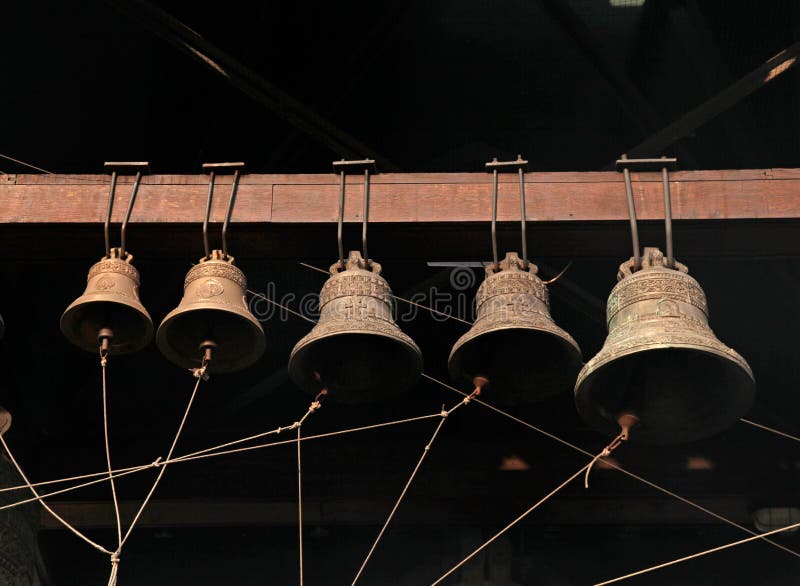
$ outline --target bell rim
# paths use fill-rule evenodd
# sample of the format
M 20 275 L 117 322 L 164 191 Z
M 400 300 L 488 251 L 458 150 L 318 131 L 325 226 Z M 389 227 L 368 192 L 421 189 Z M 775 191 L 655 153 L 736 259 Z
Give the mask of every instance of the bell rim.
M 10 412 L 4 407 L 0 406 L 0 435 L 4 435 L 12 426 L 13 418 Z
M 458 338 L 454 344 L 448 357 L 448 365 L 452 362 L 454 354 L 467 342 L 482 335 L 502 331 L 514 330 L 534 332 L 548 335 L 564 342 L 570 347 L 577 351 L 579 364 L 583 362 L 582 353 L 579 345 L 569 333 L 554 324 L 554 330 L 537 327 L 527 327 L 516 324 L 502 324 L 504 325 L 493 326 L 484 330 L 474 333 L 470 330 Z
M 91 343 L 83 343 L 80 336 L 74 336 L 69 328 L 70 317 L 81 307 L 104 303 L 113 303 L 122 307 L 128 308 L 139 315 L 144 316 L 145 332 L 140 341 L 135 344 L 131 343 L 121 347 L 116 345 L 112 342 L 108 351 L 108 355 L 122 355 L 132 353 L 142 349 L 152 342 L 154 334 L 154 326 L 152 318 L 144 306 L 140 303 L 136 306 L 120 302 L 113 298 L 94 299 L 87 301 L 79 302 L 80 296 L 66 308 L 59 319 L 59 327 L 62 334 L 71 344 L 85 351 L 94 353 L 99 351 L 99 344 L 96 340 Z
M 226 311 L 214 308 L 198 308 L 192 311 L 220 312 L 229 315 L 235 315 L 243 322 L 247 323 L 252 329 L 254 341 L 251 352 L 243 359 L 234 363 L 232 367 L 219 367 L 219 361 L 215 364 L 213 359 L 209 362 L 207 370 L 210 374 L 224 374 L 236 372 L 250 367 L 262 357 L 266 348 L 266 340 L 263 326 L 253 315 L 249 317 L 237 311 Z M 155 337 L 156 345 L 159 351 L 168 361 L 177 366 L 190 369 L 201 366 L 201 359 L 199 347 L 197 358 L 193 359 L 185 359 L 166 341 L 167 333 L 165 327 L 177 317 L 189 313 L 185 310 L 179 312 L 179 305 L 165 316 L 158 326 Z
M 619 434 L 619 427 L 617 423 L 605 417 L 591 400 L 590 387 L 585 386 L 591 382 L 599 372 L 599 367 L 604 366 L 617 359 L 652 351 L 664 349 L 701 352 L 720 360 L 724 359 L 737 366 L 737 370 L 746 384 L 737 388 L 742 390 L 736 397 L 746 405 L 731 423 L 744 416 L 751 407 L 755 399 L 756 383 L 752 370 L 744 358 L 732 349 L 730 354 L 713 347 L 696 344 L 660 342 L 629 349 L 592 365 L 592 372 L 586 373 L 589 363 L 585 364 L 578 375 L 574 390 L 574 400 L 578 413 L 585 422 L 596 431 L 611 435 Z M 691 442 L 715 435 L 727 428 L 730 424 L 716 426 L 686 439 L 682 438 L 675 441 L 657 439 L 667 434 L 645 433 L 637 434 L 634 430 L 631 435 L 643 444 L 656 445 L 671 445 Z
M 461 336 L 454 345 L 448 358 L 448 371 L 452 381 L 464 383 L 472 381 L 472 377 L 462 370 L 456 372 L 456 353 L 462 349 L 468 342 L 482 335 L 504 331 L 515 330 L 532 333 L 543 334 L 560 342 L 563 348 L 570 350 L 572 361 L 570 371 L 574 372 L 580 370 L 583 363 L 583 354 L 577 342 L 565 331 L 556 325 L 554 326 L 564 334 L 560 335 L 558 331 L 507 324 L 482 331 L 469 339 L 465 339 L 469 332 Z M 556 389 L 544 394 L 538 394 L 532 401 L 537 401 L 566 392 L 569 388 L 568 384 L 562 389 Z M 491 386 L 491 379 L 489 385 Z
M 402 355 L 412 358 L 410 362 L 415 373 L 413 377 L 414 381 L 403 389 L 398 390 L 396 394 L 413 386 L 422 374 L 424 362 L 421 351 L 415 341 L 398 329 L 404 337 L 393 336 L 385 332 L 365 329 L 345 330 L 325 335 L 326 339 L 352 335 L 373 336 L 379 336 L 393 342 L 404 350 Z M 305 392 L 313 394 L 319 392 L 322 386 L 312 375 L 304 373 L 298 366 L 299 356 L 310 348 L 312 340 L 306 340 L 311 332 L 296 343 L 290 355 L 287 367 L 290 380 Z

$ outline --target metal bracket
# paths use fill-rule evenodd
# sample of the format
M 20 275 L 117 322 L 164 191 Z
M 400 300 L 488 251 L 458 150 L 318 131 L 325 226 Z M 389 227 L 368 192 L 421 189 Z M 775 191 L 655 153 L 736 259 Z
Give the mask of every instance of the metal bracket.
M 105 162 L 104 167 L 111 175 L 110 188 L 106 218 L 104 224 L 104 236 L 105 242 L 106 258 L 110 258 L 111 254 L 110 237 L 110 224 L 116 190 L 117 178 L 119 174 L 130 174 L 135 175 L 132 191 L 129 201 L 127 211 L 121 226 L 121 231 L 119 253 L 121 259 L 126 258 L 126 233 L 127 227 L 133 208 L 142 175 L 150 173 L 149 162 Z
M 209 175 L 209 185 L 203 229 L 203 239 L 204 243 L 205 259 L 211 258 L 211 253 L 208 238 L 208 226 L 213 198 L 214 183 L 216 174 L 233 172 L 233 178 L 226 215 L 223 225 L 221 234 L 223 259 L 228 260 L 229 258 L 227 244 L 227 232 L 233 209 L 239 181 L 240 172 L 245 166 L 245 162 L 225 162 L 221 163 L 206 163 L 202 164 L 202 170 Z
M 521 227 L 522 258 L 524 270 L 527 270 L 528 266 L 527 248 L 526 227 L 526 216 L 524 182 L 524 174 L 527 168 L 528 161 L 523 159 L 519 154 L 516 160 L 508 161 L 498 161 L 496 157 L 491 161 L 485 164 L 486 171 L 493 173 L 493 201 L 491 230 L 493 251 L 494 270 L 500 270 L 500 266 L 497 247 L 496 225 L 499 184 L 498 178 L 499 172 L 505 172 L 516 171 L 519 176 Z
M 629 159 L 623 153 L 616 162 L 616 170 L 622 172 L 624 177 L 629 214 L 633 249 L 634 271 L 641 269 L 642 264 L 634 199 L 630 174 L 631 170 L 642 172 L 662 171 L 662 185 L 664 197 L 666 245 L 668 267 L 675 269 L 675 264 L 673 246 L 672 217 L 671 198 L 669 179 L 669 170 L 677 169 L 677 158 L 671 157 Z
M 647 158 L 629 159 L 623 154 L 620 159 L 616 160 L 615 167 L 617 171 L 621 171 L 626 168 L 632 171 L 637 172 L 660 171 L 664 168 L 671 170 L 677 170 L 677 158 L 673 157 Z
M 343 244 L 343 226 L 346 184 L 345 186 L 345 175 L 363 172 L 364 176 L 364 198 L 362 218 L 362 255 L 366 269 L 370 270 L 371 262 L 368 255 L 367 240 L 367 230 L 369 207 L 370 185 L 370 173 L 376 173 L 375 161 L 371 159 L 353 160 L 342 160 L 332 162 L 333 170 L 340 175 L 339 213 L 337 227 L 337 240 L 339 256 L 339 264 L 342 269 L 346 267 Z

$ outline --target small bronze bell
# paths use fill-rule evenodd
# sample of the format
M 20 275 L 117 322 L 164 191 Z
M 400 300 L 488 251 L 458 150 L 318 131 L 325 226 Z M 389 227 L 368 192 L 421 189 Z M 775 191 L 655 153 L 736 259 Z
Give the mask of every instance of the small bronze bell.
M 153 331 L 153 323 L 148 313 L 140 301 L 138 294 L 140 282 L 139 273 L 132 263 L 133 256 L 126 253 L 123 259 L 119 248 L 112 248 L 109 255 L 92 266 L 88 274 L 86 291 L 66 309 L 60 320 L 61 331 L 70 342 L 87 351 L 97 352 L 102 338 L 108 339 L 108 350 L 110 354 L 122 354 L 135 351 L 143 347 L 150 341 Z
M 510 400 L 536 400 L 570 388 L 581 365 L 581 351 L 572 337 L 554 323 L 550 314 L 547 288 L 538 276 L 536 265 L 528 263 L 527 271 L 517 253 L 507 253 L 505 259 L 496 267 L 492 264 L 486 267 L 486 278 L 479 288 L 476 297 L 477 318 L 471 329 L 456 342 L 449 357 L 449 369 L 452 378 L 457 381 L 472 384 L 476 377 L 485 377 L 498 396 Z
M 363 402 L 395 394 L 411 386 L 420 376 L 422 369 L 422 356 L 420 350 L 411 338 L 400 330 L 392 318 L 391 290 L 385 279 L 380 276 L 381 266 L 371 260 L 367 270 L 360 252 L 350 252 L 343 268 L 339 261 L 331 267 L 331 275 L 322 288 L 320 295 L 320 316 L 318 324 L 296 344 L 291 354 L 288 368 L 291 379 L 304 390 L 314 394 L 326 387 L 331 398 L 347 403 Z
M 685 266 L 673 261 L 675 269 L 668 268 L 669 263 L 659 249 L 647 247 L 644 251 L 640 270 L 634 272 L 635 258 L 621 265 L 617 284 L 611 292 L 607 304 L 607 319 L 609 334 L 601 351 L 586 364 L 578 376 L 575 391 L 576 405 L 581 416 L 594 427 L 610 434 L 618 433 L 618 418 L 627 414 L 635 415 L 639 421 L 631 436 L 637 440 L 659 444 L 686 442 L 718 433 L 744 415 L 753 401 L 755 384 L 750 367 L 739 354 L 718 340 L 708 325 L 708 309 L 704 292 Z
M 139 299 L 140 274 L 132 264 L 133 256 L 126 251 L 126 229 L 131 216 L 142 175 L 148 171 L 148 164 L 144 162 L 107 162 L 104 167 L 111 171 L 111 177 L 107 211 L 104 227 L 106 255 L 89 270 L 86 291 L 66 309 L 60 320 L 61 331 L 70 342 L 87 351 L 97 352 L 101 349 L 110 354 L 122 354 L 136 351 L 147 345 L 152 337 L 153 323 Z M 132 190 L 120 232 L 120 248 L 110 247 L 109 229 L 112 215 L 118 172 L 135 173 Z
M 213 347 L 213 360 L 207 365 L 210 373 L 234 372 L 251 365 L 264 353 L 265 341 L 262 326 L 249 310 L 246 298 L 246 279 L 244 273 L 233 264 L 235 258 L 225 255 L 221 250 L 213 250 L 208 258 L 204 258 L 187 273 L 184 284 L 184 295 L 177 308 L 168 314 L 159 326 L 156 339 L 157 346 L 167 359 L 180 366 L 187 368 L 200 367 L 202 358 L 202 348 Z

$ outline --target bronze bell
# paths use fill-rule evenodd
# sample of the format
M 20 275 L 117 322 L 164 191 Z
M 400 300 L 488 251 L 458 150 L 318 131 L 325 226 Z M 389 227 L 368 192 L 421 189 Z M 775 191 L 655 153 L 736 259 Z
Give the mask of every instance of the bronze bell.
M 10 428 L 12 423 L 12 417 L 9 411 L 0 405 L 0 435 L 4 435 Z
M 646 247 L 640 270 L 634 272 L 634 258 L 620 265 L 617 284 L 612 290 L 607 303 L 608 336 L 600 352 L 586 364 L 578 376 L 575 388 L 575 400 L 579 413 L 593 428 L 616 435 L 620 418 L 631 414 L 640 420 L 631 437 L 650 443 L 667 444 L 691 441 L 714 434 L 726 428 L 745 414 L 754 399 L 755 382 L 751 369 L 739 354 L 718 340 L 708 324 L 708 309 L 704 292 L 685 266 L 675 261 L 673 270 L 659 249 Z
M 486 267 L 486 278 L 479 288 L 476 297 L 477 318 L 471 329 L 456 342 L 449 356 L 449 372 L 455 381 L 473 384 L 476 377 L 486 378 L 499 397 L 511 401 L 540 399 L 571 387 L 582 362 L 581 351 L 573 338 L 554 323 L 550 314 L 548 291 L 546 286 L 537 275 L 538 267 L 528 262 L 527 269 L 517 254 L 512 252 L 497 267 L 493 264 Z
M 88 274 L 86 291 L 66 309 L 60 320 L 61 331 L 70 342 L 87 351 L 97 352 L 102 338 L 108 341 L 109 354 L 121 354 L 133 352 L 145 346 L 152 339 L 153 325 L 151 318 L 139 299 L 140 278 L 138 271 L 132 264 L 133 256 L 127 253 L 121 258 L 120 248 L 112 248 L 109 255 L 92 266 Z
M 213 250 L 210 255 L 191 268 L 185 277 L 183 297 L 177 308 L 168 314 L 159 326 L 156 339 L 157 346 L 167 359 L 180 366 L 187 368 L 200 367 L 202 358 L 202 349 L 213 348 L 213 358 L 208 365 L 208 373 L 234 372 L 251 365 L 264 353 L 265 341 L 262 326 L 249 310 L 246 298 L 246 279 L 244 273 L 234 265 L 234 258 L 218 250 Z
M 320 316 L 318 324 L 296 344 L 291 354 L 288 367 L 291 379 L 303 389 L 314 394 L 325 388 L 331 397 L 346 403 L 363 402 L 398 393 L 415 383 L 422 371 L 422 354 L 414 341 L 397 326 L 392 317 L 391 289 L 385 279 L 380 276 L 381 266 L 371 260 L 367 269 L 360 252 L 351 251 L 344 267 L 338 262 L 331 267 L 331 276 L 322 287 L 319 300 Z

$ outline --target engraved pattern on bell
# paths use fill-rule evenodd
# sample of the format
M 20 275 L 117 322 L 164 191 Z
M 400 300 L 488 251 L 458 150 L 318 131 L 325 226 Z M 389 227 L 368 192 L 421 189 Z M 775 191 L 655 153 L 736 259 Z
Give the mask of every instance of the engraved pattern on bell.
M 219 280 L 211 278 L 207 280 L 198 287 L 196 292 L 196 296 L 207 299 L 208 298 L 215 297 L 222 294 L 225 290 L 223 285 Z
M 62 332 L 69 341 L 87 351 L 97 352 L 99 345 L 97 337 L 99 330 L 106 328 L 112 330 L 114 336 L 110 341 L 109 354 L 121 354 L 135 351 L 146 345 L 152 337 L 153 327 L 151 318 L 139 300 L 139 273 L 131 263 L 133 256 L 128 253 L 124 260 L 119 257 L 120 251 L 115 247 L 111 252 L 111 256 L 102 259 L 90 268 L 84 293 L 67 308 L 61 318 L 60 325 Z
M 203 259 L 189 271 L 184 282 L 184 294 L 178 306 L 164 318 L 158 329 L 156 341 L 160 351 L 173 363 L 186 368 L 199 368 L 202 356 L 200 345 L 209 340 L 217 344 L 207 370 L 211 373 L 233 372 L 248 367 L 264 353 L 265 341 L 262 326 L 250 311 L 246 301 L 246 279 L 243 272 L 233 264 L 233 256 L 224 257 L 221 251 L 214 250 L 208 259 Z
M 526 270 L 516 253 L 507 253 L 498 270 L 490 264 L 486 270 L 487 277 L 481 285 L 476 296 L 477 318 L 471 329 L 456 342 L 450 354 L 449 367 L 452 379 L 469 384 L 475 376 L 486 376 L 500 399 L 509 402 L 536 400 L 570 388 L 581 363 L 580 349 L 574 339 L 553 321 L 550 312 L 547 288 L 536 274 L 538 269 L 531 263 Z
M 191 283 L 198 279 L 205 277 L 217 277 L 235 282 L 242 289 L 247 289 L 247 283 L 244 273 L 236 266 L 231 264 L 235 259 L 230 256 L 226 259 L 222 259 L 222 254 L 215 250 L 210 259 L 201 259 L 199 264 L 192 267 L 186 275 L 184 283 L 184 288 L 188 287 Z
M 320 295 L 320 316 L 318 324 L 294 346 L 289 362 L 289 372 L 292 380 L 307 392 L 316 393 L 325 385 L 332 399 L 347 403 L 366 402 L 398 393 L 414 384 L 423 369 L 421 352 L 413 340 L 396 325 L 392 315 L 391 290 L 387 282 L 380 276 L 381 266 L 370 260 L 370 270 L 363 268 L 365 264 L 359 252 L 352 251 L 349 255 L 343 270 L 338 263 L 331 267 L 331 276 L 323 286 Z
M 611 292 L 607 308 L 609 333 L 601 351 L 585 364 L 578 376 L 575 387 L 575 399 L 579 412 L 592 426 L 609 434 L 617 434 L 616 416 L 623 411 L 632 411 L 642 420 L 631 436 L 645 442 L 665 444 L 689 441 L 717 433 L 745 414 L 754 397 L 754 379 L 751 369 L 743 357 L 716 338 L 708 323 L 708 309 L 705 294 L 683 264 L 672 270 L 665 267 L 662 253 L 656 248 L 646 248 L 641 270 L 631 273 L 632 260 L 621 264 L 618 283 Z

